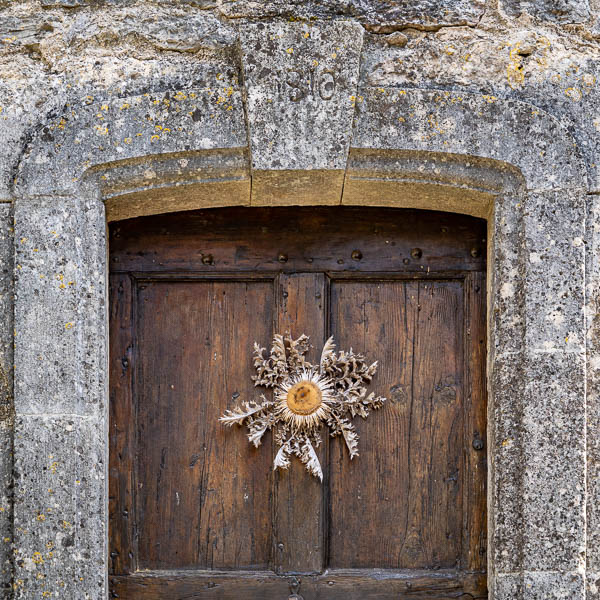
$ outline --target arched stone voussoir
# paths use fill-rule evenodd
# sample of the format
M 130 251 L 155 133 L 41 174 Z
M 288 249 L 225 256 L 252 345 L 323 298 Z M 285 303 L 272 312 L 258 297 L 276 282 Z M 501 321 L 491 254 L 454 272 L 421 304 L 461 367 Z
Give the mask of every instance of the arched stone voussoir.
M 80 103 L 66 106 L 59 116 L 49 119 L 36 131 L 33 140 L 20 161 L 15 187 L 17 195 L 71 195 L 79 189 L 83 174 L 101 165 L 159 155 L 212 150 L 242 149 L 247 147 L 246 127 L 240 90 L 230 86 L 222 87 L 162 92 L 96 102 L 89 97 Z M 245 169 L 249 180 L 249 164 Z
M 368 149 L 436 152 L 490 159 L 510 165 L 522 172 L 527 190 L 541 190 L 588 188 L 585 165 L 574 139 L 555 117 L 532 105 L 521 101 L 503 99 L 487 95 L 450 91 L 368 87 L 361 89 L 356 98 L 357 118 L 351 149 Z

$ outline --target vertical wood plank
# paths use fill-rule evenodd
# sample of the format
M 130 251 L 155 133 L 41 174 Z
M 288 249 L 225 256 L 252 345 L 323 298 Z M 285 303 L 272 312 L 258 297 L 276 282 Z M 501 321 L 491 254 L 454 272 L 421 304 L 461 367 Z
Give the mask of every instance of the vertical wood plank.
M 324 430 L 324 443 L 316 450 L 324 472 L 324 483 L 320 482 L 306 471 L 305 467 L 297 458 L 293 457 L 289 469 L 276 471 L 274 481 L 274 493 L 275 571 L 280 572 L 320 572 L 324 566 L 323 541 L 324 520 L 323 491 L 327 483 L 327 435 Z M 317 364 L 322 346 L 325 340 L 326 282 L 324 274 L 281 274 L 279 278 L 278 301 L 278 333 L 289 331 L 295 339 L 303 334 L 309 335 L 312 346 L 307 359 Z
M 462 539 L 462 492 L 465 481 L 463 466 L 464 445 L 463 436 L 464 369 L 463 338 L 463 286 L 461 281 L 420 282 L 418 287 L 417 326 L 415 334 L 413 372 L 413 414 L 411 422 L 410 443 L 411 462 L 409 466 L 411 474 L 406 538 L 399 556 L 399 564 L 403 567 L 451 568 L 459 565 Z
M 110 567 L 111 573 L 120 574 L 136 571 L 134 541 L 134 505 L 135 435 L 135 412 L 132 399 L 134 362 L 133 341 L 133 322 L 132 281 L 128 274 L 110 275 L 109 284 L 109 338 L 110 342 L 109 365 L 110 392 L 109 399 L 109 511 Z
M 138 296 L 138 347 L 140 364 L 137 401 L 138 407 L 139 569 L 202 568 L 206 569 L 267 568 L 271 555 L 271 519 L 270 494 L 272 475 L 269 436 L 263 446 L 257 449 L 248 442 L 246 429 L 228 429 L 217 420 L 225 410 L 259 395 L 251 379 L 253 373 L 252 342 L 270 339 L 274 304 L 272 283 L 227 281 L 165 282 L 141 284 Z
M 463 568 L 471 571 L 484 572 L 487 566 L 487 504 L 486 500 L 487 444 L 486 346 L 486 284 L 485 273 L 475 272 L 467 275 L 465 282 L 465 314 L 465 385 L 466 397 L 464 405 L 465 414 L 464 437 L 466 479 L 464 491 L 464 545 Z
M 331 446 L 331 518 L 330 567 L 447 568 L 455 566 L 460 556 L 462 495 L 462 332 L 456 333 L 457 323 L 462 323 L 462 290 L 460 282 L 431 282 L 409 283 L 389 282 L 336 282 L 332 287 L 331 317 L 332 329 L 342 346 L 365 352 L 370 360 L 379 360 L 379 370 L 369 390 L 389 398 L 384 408 L 364 421 L 356 418 L 360 456 L 350 461 L 338 439 Z
M 366 355 L 369 361 L 379 361 L 379 369 L 368 390 L 389 399 L 383 408 L 372 413 L 366 421 L 359 418 L 353 420 L 359 437 L 359 456 L 351 460 L 341 438 L 333 440 L 330 445 L 331 462 L 329 566 L 340 568 L 375 567 L 396 567 L 406 525 L 410 475 L 409 437 L 411 428 L 413 344 L 416 326 L 417 284 L 401 282 L 341 282 L 331 284 L 331 330 L 340 349 L 353 349 Z

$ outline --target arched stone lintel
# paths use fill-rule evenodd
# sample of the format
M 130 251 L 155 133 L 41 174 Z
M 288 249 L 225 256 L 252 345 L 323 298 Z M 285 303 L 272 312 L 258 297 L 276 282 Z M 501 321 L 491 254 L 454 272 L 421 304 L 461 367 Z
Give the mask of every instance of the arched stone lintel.
M 498 194 L 519 193 L 525 188 L 525 181 L 520 171 L 511 165 L 500 161 L 464 155 L 457 155 L 434 152 L 398 150 L 351 149 L 341 204 L 354 205 L 391 206 L 456 212 L 489 219 L 493 209 L 494 197 Z
M 527 103 L 468 93 L 413 89 L 381 88 L 364 88 L 356 98 L 355 124 L 345 165 L 324 166 L 317 155 L 314 164 L 303 165 L 301 169 L 289 168 L 252 169 L 257 148 L 248 146 L 248 134 L 240 89 L 207 89 L 174 91 L 69 107 L 64 116 L 39 126 L 31 144 L 20 160 L 14 192 L 16 196 L 76 195 L 85 174 L 127 161 L 147 161 L 149 157 L 171 157 L 181 153 L 214 154 L 213 169 L 219 161 L 233 169 L 240 180 L 252 180 L 251 203 L 257 205 L 306 204 L 322 198 L 326 204 L 353 203 L 367 150 L 389 156 L 391 152 L 432 153 L 438 165 L 445 161 L 438 156 L 464 156 L 463 168 L 469 168 L 471 160 L 490 159 L 522 174 L 526 189 L 533 190 L 588 188 L 585 166 L 573 138 L 559 121 L 547 113 Z M 165 182 L 142 187 L 138 190 L 169 186 Z M 176 185 L 184 185 L 185 166 Z M 191 169 L 189 178 L 198 183 Z M 236 157 L 236 165 L 231 163 L 231 155 Z
M 350 205 L 389 206 L 458 212 L 484 218 L 489 218 L 495 194 L 515 192 L 524 189 L 524 180 L 519 171 L 509 165 L 491 160 L 429 152 L 353 150 L 350 157 L 341 204 Z M 179 153 L 154 156 L 99 165 L 88 171 L 83 178 L 86 187 L 93 187 L 105 203 L 107 220 L 112 221 L 147 215 L 214 207 L 250 205 L 250 178 L 245 168 L 247 156 L 243 149 Z M 292 198 L 282 195 L 279 205 L 336 205 L 326 193 L 312 195 L 299 193 Z M 327 171 L 315 171 L 307 175 L 307 181 L 312 182 L 314 177 L 321 175 L 321 186 L 325 188 L 330 177 L 338 174 Z M 277 174 L 272 188 L 262 205 L 273 205 L 272 199 L 277 198 L 277 186 L 282 183 L 281 174 Z M 302 174 L 296 171 L 290 184 L 296 186 Z M 301 184 L 294 189 L 303 192 Z
M 83 179 L 85 187 L 98 194 L 105 204 L 107 221 L 112 221 L 141 216 L 202 208 L 250 205 L 250 179 L 247 167 L 248 160 L 247 151 L 243 148 L 232 148 L 156 155 L 98 165 L 85 173 Z

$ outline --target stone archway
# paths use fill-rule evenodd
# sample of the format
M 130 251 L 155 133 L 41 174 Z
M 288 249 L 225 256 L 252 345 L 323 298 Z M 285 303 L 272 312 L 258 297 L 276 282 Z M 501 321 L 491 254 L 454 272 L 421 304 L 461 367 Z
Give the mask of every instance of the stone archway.
M 244 50 L 246 108 L 239 88 L 174 91 L 76 106 L 44 123 L 21 161 L 15 192 L 16 285 L 15 328 L 16 489 L 15 496 L 16 596 L 23 599 L 49 588 L 75 598 L 105 597 L 107 568 L 106 531 L 108 503 L 106 488 L 107 343 L 106 316 L 106 220 L 209 206 L 279 204 L 355 204 L 433 208 L 487 217 L 489 225 L 489 370 L 490 389 L 489 584 L 496 599 L 547 597 L 557 584 L 572 591 L 571 598 L 585 598 L 581 562 L 585 546 L 585 441 L 584 238 L 586 175 L 573 140 L 553 117 L 524 103 L 462 93 L 388 88 L 357 89 L 359 31 L 350 23 L 313 25 L 314 37 L 304 39 L 302 23 L 273 24 L 282 30 L 282 45 L 325 55 L 332 35 L 348 47 L 343 64 L 327 63 L 327 70 L 339 75 L 332 97 L 307 98 L 309 109 L 319 112 L 320 128 L 306 126 L 306 110 L 293 97 L 268 96 L 277 68 L 267 81 L 251 74 L 252 52 Z M 249 25 L 245 39 L 266 35 L 265 30 Z M 263 109 L 274 97 L 279 103 L 276 111 Z M 336 144 L 328 144 L 327 131 L 336 132 Z M 273 61 L 284 61 L 276 47 Z

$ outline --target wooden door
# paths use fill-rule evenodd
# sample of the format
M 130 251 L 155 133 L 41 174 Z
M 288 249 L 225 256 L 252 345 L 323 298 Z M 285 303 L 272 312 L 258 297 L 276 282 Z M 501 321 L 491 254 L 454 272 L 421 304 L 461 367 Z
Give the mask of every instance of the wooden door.
M 413 599 L 486 598 L 486 560 L 485 221 L 469 217 L 425 211 L 331 207 L 327 208 L 253 208 L 217 209 L 140 218 L 110 225 L 110 543 L 112 596 L 123 599 L 343 599 Z M 380 367 L 369 389 L 388 399 L 383 408 L 355 422 L 360 438 L 360 456 L 351 461 L 339 437 L 325 442 L 318 450 L 325 476 L 322 484 L 295 458 L 289 470 L 273 472 L 273 443 L 269 433 L 258 450 L 249 444 L 245 430 L 224 428 L 217 418 L 240 401 L 254 399 L 252 343 L 269 346 L 274 333 L 289 331 L 296 338 L 305 332 L 311 339 L 310 359 L 316 362 L 324 340 L 332 334 L 339 348 L 363 352 Z

